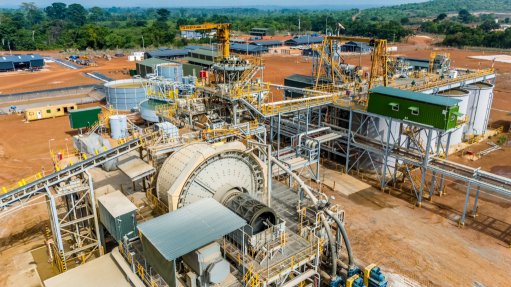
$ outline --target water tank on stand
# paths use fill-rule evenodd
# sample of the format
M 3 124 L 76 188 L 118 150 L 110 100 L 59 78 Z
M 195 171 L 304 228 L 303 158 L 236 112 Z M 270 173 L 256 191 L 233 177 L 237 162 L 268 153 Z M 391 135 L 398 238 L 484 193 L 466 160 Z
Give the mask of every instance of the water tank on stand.
M 127 136 L 127 116 L 125 115 L 114 115 L 110 117 L 110 121 L 111 137 L 114 139 L 118 139 L 123 138 Z

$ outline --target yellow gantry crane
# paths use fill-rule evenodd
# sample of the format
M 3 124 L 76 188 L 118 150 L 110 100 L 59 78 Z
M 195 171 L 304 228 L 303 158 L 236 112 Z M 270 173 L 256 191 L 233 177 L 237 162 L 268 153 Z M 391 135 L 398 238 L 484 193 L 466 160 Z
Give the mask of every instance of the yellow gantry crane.
M 227 23 L 220 24 L 214 23 L 204 23 L 199 25 L 184 25 L 180 26 L 180 31 L 187 31 L 210 30 L 216 30 L 216 36 L 218 40 L 222 47 L 222 54 L 223 58 L 228 58 L 230 54 L 230 36 L 231 24 Z
M 388 63 L 387 44 L 387 40 L 383 39 L 377 39 L 358 37 L 336 36 L 325 36 L 323 42 L 320 47 L 320 52 L 321 52 L 319 65 L 318 69 L 318 73 L 316 77 L 316 87 L 318 87 L 321 75 L 321 69 L 323 64 L 332 66 L 331 75 L 324 75 L 334 80 L 335 75 L 334 74 L 336 65 L 337 67 L 334 50 L 334 43 L 348 42 L 350 41 L 367 43 L 373 47 L 371 58 L 371 66 L 369 82 L 369 89 L 372 88 L 378 77 L 382 77 L 384 86 L 388 86 Z

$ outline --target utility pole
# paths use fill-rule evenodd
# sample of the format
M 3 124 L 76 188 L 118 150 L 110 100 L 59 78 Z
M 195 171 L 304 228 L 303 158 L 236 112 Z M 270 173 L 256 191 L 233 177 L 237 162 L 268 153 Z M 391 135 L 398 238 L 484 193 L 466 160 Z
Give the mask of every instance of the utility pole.
M 145 51 L 145 44 L 143 34 L 141 37 L 142 41 L 143 51 Z

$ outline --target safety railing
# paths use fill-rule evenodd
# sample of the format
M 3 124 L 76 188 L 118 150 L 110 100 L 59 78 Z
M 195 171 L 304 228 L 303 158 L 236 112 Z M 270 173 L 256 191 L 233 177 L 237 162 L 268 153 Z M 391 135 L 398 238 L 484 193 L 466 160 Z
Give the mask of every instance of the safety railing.
M 40 179 L 44 176 L 42 173 L 43 172 L 38 172 L 37 174 L 22 178 L 17 181 L 15 182 L 17 183 L 6 185 L 8 186 L 3 186 L 1 190 L 1 193 L 5 193 L 4 194 L 23 186 L 33 182 Z
M 309 98 L 304 98 L 296 100 L 283 101 L 274 103 L 268 103 L 261 105 L 260 110 L 264 115 L 268 116 L 277 114 L 282 113 L 290 112 L 317 106 L 329 104 L 334 102 L 338 99 L 338 95 L 326 95 Z
M 470 71 L 466 74 L 461 75 L 455 78 L 441 78 L 423 83 L 421 83 L 414 85 L 409 84 L 399 85 L 394 86 L 395 88 L 408 90 L 415 91 L 421 91 L 430 89 L 438 87 L 461 82 L 465 81 L 494 74 L 495 70 L 492 68 L 488 69 L 474 71 Z

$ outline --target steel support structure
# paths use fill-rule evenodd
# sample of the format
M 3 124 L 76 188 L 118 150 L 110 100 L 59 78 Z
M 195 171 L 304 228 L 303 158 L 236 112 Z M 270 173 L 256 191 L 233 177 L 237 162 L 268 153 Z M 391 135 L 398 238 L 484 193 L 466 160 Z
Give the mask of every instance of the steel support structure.
M 58 261 L 63 271 L 67 270 L 68 264 L 73 264 L 77 262 L 84 263 L 92 257 L 100 255 L 102 251 L 101 248 L 102 244 L 100 239 L 98 217 L 96 211 L 96 205 L 94 195 L 94 190 L 91 176 L 85 173 L 67 181 L 64 184 L 46 189 L 47 205 L 49 210 L 50 222 L 53 238 L 53 242 L 56 248 L 49 251 L 52 252 L 57 251 L 51 257 Z

